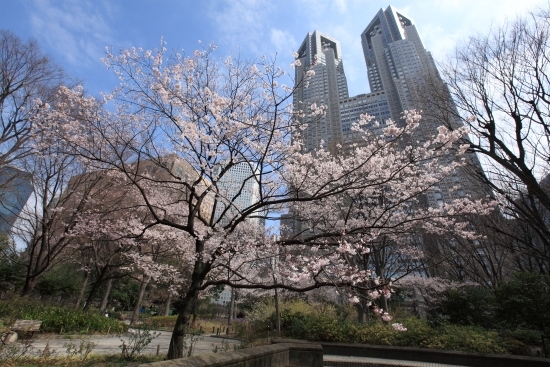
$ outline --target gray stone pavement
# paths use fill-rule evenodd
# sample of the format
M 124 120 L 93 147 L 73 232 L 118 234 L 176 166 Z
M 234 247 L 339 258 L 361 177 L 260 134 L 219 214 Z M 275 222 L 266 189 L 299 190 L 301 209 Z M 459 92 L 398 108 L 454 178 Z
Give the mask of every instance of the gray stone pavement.
M 91 353 L 96 354 L 116 354 L 121 353 L 122 338 L 127 344 L 130 338 L 130 333 L 126 333 L 119 336 L 87 335 L 69 337 L 53 334 L 40 334 L 32 342 L 32 354 L 41 355 L 46 347 L 56 355 L 67 355 L 67 345 L 72 344 L 78 348 L 81 343 L 92 342 L 96 344 Z M 435 363 L 376 358 L 330 355 L 324 355 L 324 367 L 380 367 L 384 366 L 399 367 L 467 367 L 463 366 Z M 194 347 L 193 352 L 193 356 L 212 353 L 216 347 L 218 351 L 228 350 L 232 351 L 235 345 L 242 344 L 239 340 L 208 335 L 204 335 L 199 338 Z M 158 349 L 160 355 L 164 355 L 167 353 L 171 335 L 170 331 L 155 331 L 160 333 L 140 354 L 156 354 Z
M 351 367 L 374 367 L 381 366 L 404 367 L 468 367 L 466 366 L 462 366 L 445 364 L 426 362 L 410 361 L 363 357 L 342 356 L 332 355 L 323 355 L 323 365 L 326 367 L 338 367 L 342 366 Z
M 121 353 L 121 348 L 119 347 L 124 339 L 127 345 L 130 338 L 130 333 L 125 333 L 119 336 L 87 335 L 69 337 L 52 334 L 53 335 L 44 334 L 40 335 L 32 341 L 33 354 L 42 354 L 46 346 L 57 355 L 67 355 L 67 344 L 73 344 L 78 348 L 81 343 L 92 342 L 96 344 L 91 353 L 96 354 L 116 354 Z M 195 345 L 193 351 L 193 355 L 212 353 L 216 346 L 218 351 L 226 350 L 233 350 L 235 345 L 242 344 L 239 340 L 206 335 L 202 335 Z M 154 339 L 140 354 L 156 354 L 158 348 L 160 356 L 167 353 L 172 332 L 170 331 L 156 331 L 161 334 Z

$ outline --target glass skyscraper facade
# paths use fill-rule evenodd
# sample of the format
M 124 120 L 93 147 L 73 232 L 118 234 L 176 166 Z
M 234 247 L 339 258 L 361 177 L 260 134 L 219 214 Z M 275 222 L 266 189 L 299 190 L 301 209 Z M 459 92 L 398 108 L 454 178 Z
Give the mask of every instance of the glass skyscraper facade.
M 8 233 L 19 216 L 22 209 L 33 192 L 32 179 L 31 174 L 13 167 L 5 166 L 0 169 L 0 233 Z
M 361 114 L 373 115 L 380 124 L 369 124 L 373 133 L 378 134 L 387 119 L 392 118 L 398 125 L 403 123 L 401 117 L 402 111 L 414 109 L 422 111 L 423 118 L 413 140 L 421 144 L 435 135 L 441 125 L 456 127 L 461 123 L 452 118 L 444 120 L 442 111 L 430 101 L 429 93 L 448 94 L 448 90 L 441 78 L 431 54 L 424 47 L 413 21 L 391 6 L 379 11 L 361 34 L 362 47 L 368 74 L 368 81 L 372 92 L 349 97 L 340 44 L 337 40 L 318 31 L 307 34 L 298 51 L 299 67 L 296 67 L 296 92 L 294 96 L 294 108 L 307 113 L 311 105 L 323 105 L 326 109 L 324 115 L 300 118 L 308 125 L 301 137 L 305 150 L 309 151 L 323 146 L 332 151 L 331 147 L 357 141 L 351 129 L 352 123 L 358 121 Z M 469 154 L 467 158 L 469 162 L 468 168 L 457 169 L 430 190 L 426 196 L 429 205 L 435 206 L 466 196 L 477 199 L 487 196 L 487 191 L 465 170 L 480 170 L 481 166 L 475 154 Z M 315 71 L 315 75 L 308 80 L 304 87 L 300 82 L 308 69 Z M 449 95 L 447 107 L 456 110 Z

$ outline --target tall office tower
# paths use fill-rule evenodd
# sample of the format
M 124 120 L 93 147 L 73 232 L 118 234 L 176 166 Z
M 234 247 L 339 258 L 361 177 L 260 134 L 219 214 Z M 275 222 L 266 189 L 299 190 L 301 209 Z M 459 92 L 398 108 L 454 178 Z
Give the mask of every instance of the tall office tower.
M 296 88 L 293 98 L 295 110 L 303 110 L 307 113 L 311 105 L 324 106 L 326 110 L 323 116 L 305 117 L 300 121 L 309 124 L 301 136 L 306 151 L 321 147 L 321 140 L 324 147 L 332 151 L 336 144 L 343 144 L 356 141 L 356 135 L 351 130 L 352 124 L 360 119 L 360 114 L 367 114 L 379 121 L 384 121 L 391 117 L 385 92 L 382 90 L 371 93 L 349 97 L 346 77 L 344 71 L 340 42 L 318 31 L 312 33 L 308 33 L 298 51 L 298 59 L 300 63 L 295 72 Z M 306 78 L 306 83 L 302 82 L 307 70 L 313 70 L 316 74 L 310 78 Z M 376 134 L 376 128 L 371 127 Z
M 372 93 L 362 94 L 344 99 L 340 101 L 341 120 L 344 143 L 357 141 L 357 134 L 352 131 L 352 123 L 360 121 L 360 114 L 366 114 L 373 117 L 372 121 L 368 123 L 368 128 L 376 135 L 380 135 L 385 124 L 375 124 L 375 121 L 383 122 L 392 117 L 391 116 L 386 95 L 383 90 Z
M 219 180 L 217 184 L 218 192 L 218 198 L 215 203 L 214 216 L 215 221 L 219 221 L 220 225 L 225 226 L 242 211 L 247 209 L 256 203 L 260 200 L 260 187 L 256 176 L 248 163 L 243 162 L 235 165 L 226 172 Z M 250 216 L 250 222 L 262 228 L 266 225 L 263 216 L 263 212 L 258 211 Z
M 348 88 L 343 66 L 341 49 L 338 41 L 318 31 L 308 33 L 298 51 L 298 58 L 300 64 L 295 71 L 297 87 L 294 96 L 294 109 L 308 112 L 311 105 L 326 106 L 326 113 L 322 116 L 314 118 L 305 118 L 304 122 L 309 125 L 303 133 L 302 139 L 306 150 L 311 150 L 320 146 L 322 140 L 325 147 L 330 147 L 335 144 L 342 142 L 342 129 L 340 111 L 340 100 L 348 98 Z M 307 70 L 313 70 L 316 74 L 305 83 L 301 83 Z
M 425 50 L 417 30 L 411 19 L 400 13 L 390 5 L 385 10 L 381 9 L 361 34 L 362 45 L 372 93 L 385 91 L 391 116 L 398 124 L 402 122 L 400 115 L 405 110 L 415 109 L 422 111 L 423 119 L 412 140 L 422 144 L 439 132 L 437 128 L 443 124 L 457 128 L 461 123 L 456 118 L 456 109 L 445 84 L 439 74 L 431 54 Z M 467 168 L 458 169 L 433 188 L 427 195 L 428 205 L 435 206 L 466 196 L 476 199 L 484 198 L 488 193 L 487 188 L 480 184 L 468 171 L 472 170 L 481 171 L 481 166 L 476 155 L 472 153 L 468 156 L 469 164 Z M 441 109 L 441 101 L 445 101 L 446 105 Z M 441 99 L 434 103 L 434 96 Z
M 10 166 L 0 167 L 0 233 L 8 233 L 12 227 L 33 191 L 32 178 L 31 174 Z
M 327 109 L 323 115 L 302 118 L 302 123 L 307 123 L 307 127 L 300 138 L 307 152 L 320 147 L 322 141 L 324 147 L 333 153 L 338 143 L 344 146 L 348 143 L 365 141 L 359 139 L 359 135 L 352 131 L 352 123 L 360 121 L 360 114 L 367 114 L 374 117 L 379 121 L 384 121 L 391 117 L 386 96 L 383 91 L 349 97 L 342 59 L 342 52 L 338 41 L 318 31 L 314 31 L 306 36 L 298 51 L 298 58 L 300 65 L 296 67 L 295 79 L 296 83 L 296 90 L 293 96 L 294 110 L 303 110 L 307 113 L 311 105 L 323 106 Z M 304 227 L 296 213 L 289 213 L 281 216 L 281 237 L 300 236 L 310 232 Z M 304 77 L 307 70 L 313 70 L 316 74 L 302 83 Z M 381 128 L 371 124 L 370 128 L 375 132 Z
M 362 33 L 361 38 L 371 92 L 384 91 L 387 96 L 392 118 L 397 122 L 402 111 L 416 108 L 419 101 L 415 96 L 420 87 L 425 83 L 427 77 L 436 77 L 440 79 L 431 54 L 425 50 L 415 26 L 410 19 L 399 13 L 390 5 L 386 10 L 381 9 Z

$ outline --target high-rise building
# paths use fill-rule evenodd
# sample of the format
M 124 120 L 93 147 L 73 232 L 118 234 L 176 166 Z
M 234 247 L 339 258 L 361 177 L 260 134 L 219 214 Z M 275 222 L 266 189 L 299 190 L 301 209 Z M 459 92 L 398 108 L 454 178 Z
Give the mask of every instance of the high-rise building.
M 456 114 L 444 114 L 449 109 L 456 110 L 448 91 L 438 72 L 431 54 L 424 47 L 413 21 L 392 7 L 380 10 L 362 33 L 361 38 L 371 93 L 349 97 L 340 44 L 337 40 L 317 31 L 307 35 L 298 51 L 298 58 L 300 66 L 296 67 L 296 92 L 294 96 L 294 107 L 307 113 L 312 105 L 325 106 L 325 115 L 302 118 L 307 125 L 301 137 L 305 150 L 319 149 L 322 141 L 329 150 L 337 144 L 357 142 L 351 129 L 353 123 L 358 121 L 361 114 L 373 115 L 380 124 L 368 124 L 373 134 L 379 134 L 387 119 L 391 118 L 398 124 L 404 123 L 401 118 L 402 111 L 414 109 L 423 111 L 423 119 L 412 140 L 421 144 L 438 133 L 437 127 L 441 125 L 459 126 L 460 122 L 456 120 Z M 434 206 L 466 196 L 476 199 L 484 197 L 489 193 L 464 169 L 458 169 L 432 188 L 426 196 L 429 205 Z M 430 100 L 429 94 L 448 95 L 446 109 L 441 108 Z M 482 170 L 475 153 L 468 156 L 469 169 Z M 301 83 L 306 71 L 312 69 L 316 74 L 305 83 Z
M 303 122 L 307 122 L 307 127 L 302 134 L 303 147 L 308 151 L 320 147 L 322 142 L 324 147 L 330 150 L 337 144 L 341 144 L 353 140 L 353 134 L 350 130 L 352 123 L 358 121 L 360 114 L 368 114 L 382 121 L 390 117 L 386 96 L 384 91 L 349 97 L 340 44 L 337 40 L 316 30 L 312 33 L 307 34 L 298 51 L 299 66 L 296 67 L 296 90 L 294 96 L 294 104 L 295 110 L 303 110 L 308 113 L 312 105 L 325 107 L 325 113 L 320 116 L 305 117 Z M 304 77 L 307 70 L 312 70 L 316 73 L 304 82 Z
M 13 167 L 5 166 L 0 169 L 0 233 L 8 233 L 12 227 L 33 191 L 32 178 L 31 174 Z
M 308 33 L 298 51 L 299 64 L 296 68 L 296 76 L 297 88 L 294 96 L 295 110 L 307 110 L 313 105 L 326 106 L 325 114 L 316 118 L 307 119 L 308 126 L 303 133 L 303 141 L 305 149 L 310 150 L 320 146 L 322 141 L 326 145 L 342 141 L 342 130 L 340 112 L 340 100 L 348 97 L 347 83 L 344 71 L 340 43 L 334 39 L 317 31 Z M 311 70 L 315 72 L 314 76 L 305 83 L 299 82 L 304 78 L 305 70 Z
M 417 108 L 418 101 L 414 98 L 417 90 L 423 83 L 426 76 L 438 75 L 436 67 L 430 52 L 425 50 L 416 28 L 411 19 L 398 12 L 395 8 L 390 6 L 385 10 L 381 9 L 361 34 L 362 47 L 368 72 L 369 84 L 372 92 L 385 91 L 392 117 L 397 122 L 402 111 Z
M 440 76 L 431 54 L 425 49 L 412 19 L 402 14 L 391 5 L 385 9 L 381 9 L 361 34 L 361 38 L 370 87 L 372 92 L 385 91 L 392 119 L 398 123 L 402 122 L 400 116 L 403 111 L 414 109 L 422 111 L 423 117 L 414 137 L 420 145 L 438 133 L 437 128 L 442 125 L 458 128 L 462 123 L 456 118 L 458 114 L 447 87 Z M 467 196 L 474 199 L 484 198 L 489 192 L 474 176 L 473 171 L 477 173 L 481 172 L 481 166 L 475 154 L 471 153 L 467 157 L 469 164 L 465 167 L 457 169 L 430 190 L 427 194 L 428 205 L 434 206 L 450 202 L 454 199 Z M 449 164 L 453 157 L 449 156 Z
M 260 200 L 260 187 L 257 176 L 248 162 L 241 162 L 233 166 L 220 177 L 217 183 L 217 192 L 214 213 L 214 221 L 223 226 L 227 225 L 243 211 L 248 209 Z M 249 222 L 264 228 L 265 224 L 263 217 L 262 212 L 258 211 L 250 216 Z

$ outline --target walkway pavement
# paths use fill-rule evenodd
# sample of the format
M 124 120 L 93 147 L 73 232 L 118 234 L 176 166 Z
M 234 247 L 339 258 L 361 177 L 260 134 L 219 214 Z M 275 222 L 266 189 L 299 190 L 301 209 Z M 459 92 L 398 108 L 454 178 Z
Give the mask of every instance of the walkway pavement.
M 70 343 L 77 348 L 82 344 L 89 342 L 96 343 L 92 351 L 93 354 L 116 354 L 121 353 L 122 338 L 127 344 L 130 338 L 130 333 L 126 333 L 118 337 L 114 336 L 92 335 L 75 336 L 69 337 L 53 334 L 42 334 L 32 342 L 32 353 L 36 355 L 41 355 L 46 347 L 56 355 L 67 355 L 67 349 Z M 395 367 L 468 367 L 464 366 L 434 363 L 387 359 L 364 357 L 341 356 L 335 355 L 324 355 L 324 367 L 384 367 L 388 366 Z M 193 356 L 211 353 L 217 348 L 218 351 L 228 350 L 232 351 L 235 345 L 242 344 L 239 340 L 206 335 L 203 335 L 196 343 L 193 350 Z M 140 354 L 156 354 L 158 349 L 159 355 L 164 355 L 167 353 L 171 335 L 171 332 L 165 331 L 155 331 L 160 333 Z
M 411 361 L 387 359 L 364 357 L 341 356 L 333 355 L 323 355 L 323 367 L 380 367 L 384 366 L 399 367 L 466 367 L 468 366 L 463 366 L 425 362 Z
M 46 346 L 57 355 L 67 355 L 67 348 L 69 344 L 73 344 L 77 349 L 82 343 L 91 342 L 96 344 L 92 351 L 93 354 L 116 354 L 121 353 L 121 346 L 123 340 L 128 344 L 130 337 L 130 333 L 126 333 L 119 336 L 87 335 L 67 337 L 54 334 L 50 335 L 46 334 L 42 334 L 32 342 L 33 350 L 33 354 L 42 354 Z M 212 353 L 216 346 L 218 351 L 227 350 L 233 350 L 235 345 L 242 344 L 239 340 L 206 335 L 200 337 L 193 350 L 193 355 Z M 160 356 L 167 353 L 171 336 L 171 331 L 156 331 L 161 334 L 154 339 L 140 354 L 156 354 L 158 349 Z

